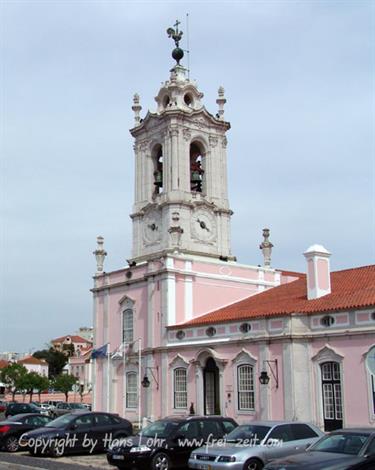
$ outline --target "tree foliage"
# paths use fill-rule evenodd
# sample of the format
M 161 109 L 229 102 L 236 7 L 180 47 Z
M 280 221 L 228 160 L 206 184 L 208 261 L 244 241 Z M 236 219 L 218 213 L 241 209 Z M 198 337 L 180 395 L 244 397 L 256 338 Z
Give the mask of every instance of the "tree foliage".
M 26 377 L 28 373 L 27 369 L 22 365 L 16 363 L 12 363 L 0 370 L 0 378 L 7 388 L 12 392 L 13 401 L 15 397 L 15 394 L 19 391 L 23 390 L 26 382 Z
M 53 384 L 55 389 L 64 393 L 66 398 L 66 401 L 68 401 L 68 394 L 72 389 L 73 385 L 77 383 L 77 379 L 74 375 L 68 374 L 61 374 L 56 377 L 55 378 Z
M 59 351 L 52 347 L 48 348 L 50 349 L 45 349 L 34 352 L 33 356 L 39 359 L 45 359 L 48 364 L 49 368 L 49 378 L 53 378 L 61 374 L 62 371 L 68 361 L 68 356 L 63 352 Z

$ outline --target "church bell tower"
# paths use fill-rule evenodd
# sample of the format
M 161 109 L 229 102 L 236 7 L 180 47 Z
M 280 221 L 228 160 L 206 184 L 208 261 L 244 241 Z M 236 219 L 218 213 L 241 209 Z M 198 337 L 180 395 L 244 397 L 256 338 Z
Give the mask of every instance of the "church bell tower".
M 170 79 L 164 83 L 155 98 L 157 105 L 156 112 L 149 112 L 142 120 L 140 116 L 141 109 L 139 95 L 134 95 L 133 109 L 135 116 L 135 125 L 130 131 L 135 140 L 135 199 L 131 216 L 133 224 L 133 238 L 132 259 L 137 262 L 173 252 L 192 254 L 227 259 L 232 259 L 230 244 L 230 220 L 232 213 L 229 207 L 227 190 L 226 131 L 230 128 L 230 124 L 224 120 L 224 105 L 226 101 L 223 87 L 219 88 L 217 101 L 218 109 L 216 116 L 209 113 L 202 103 L 203 94 L 198 90 L 196 83 L 187 78 L 187 71 L 180 63 L 184 54 L 179 45 L 182 35 L 177 21 L 173 28 L 168 28 L 167 33 L 174 41 L 176 46 L 171 55 L 176 62 L 170 73 Z

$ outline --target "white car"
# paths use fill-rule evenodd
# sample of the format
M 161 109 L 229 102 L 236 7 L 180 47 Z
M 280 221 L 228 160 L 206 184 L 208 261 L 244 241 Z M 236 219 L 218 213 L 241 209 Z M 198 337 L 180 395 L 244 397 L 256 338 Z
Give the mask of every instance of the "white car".
M 209 440 L 206 445 L 194 450 L 191 454 L 188 464 L 190 469 L 205 470 L 261 470 L 269 462 L 275 459 L 305 451 L 307 447 L 325 435 L 320 429 L 309 423 L 278 421 L 253 421 L 248 424 L 240 425 L 227 435 L 225 439 L 218 441 Z

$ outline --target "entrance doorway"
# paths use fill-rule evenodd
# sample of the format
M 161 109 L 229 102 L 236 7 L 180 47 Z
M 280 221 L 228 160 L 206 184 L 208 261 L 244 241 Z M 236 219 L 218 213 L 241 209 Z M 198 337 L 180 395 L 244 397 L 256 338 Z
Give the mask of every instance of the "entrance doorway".
M 337 362 L 326 362 L 321 365 L 323 407 L 324 429 L 326 431 L 332 431 L 343 427 L 342 396 L 342 392 L 340 368 L 340 364 Z
M 204 415 L 221 415 L 220 404 L 219 381 L 219 370 L 213 358 L 208 358 L 206 362 L 205 368 L 203 369 L 204 385 Z

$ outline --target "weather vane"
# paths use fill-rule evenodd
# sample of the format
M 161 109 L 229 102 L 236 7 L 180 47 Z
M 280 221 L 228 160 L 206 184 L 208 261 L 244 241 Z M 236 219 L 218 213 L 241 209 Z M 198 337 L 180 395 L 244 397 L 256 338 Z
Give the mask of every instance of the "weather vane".
M 183 33 L 181 30 L 180 32 L 178 28 L 181 23 L 177 20 L 176 21 L 175 25 L 174 23 L 174 28 L 171 27 L 167 29 L 167 31 L 168 37 L 172 38 L 174 40 L 176 48 L 172 51 L 172 57 L 176 60 L 177 64 L 177 65 L 181 65 L 179 63 L 182 58 L 183 58 L 184 54 L 183 50 L 179 47 L 179 43 L 182 37 Z

